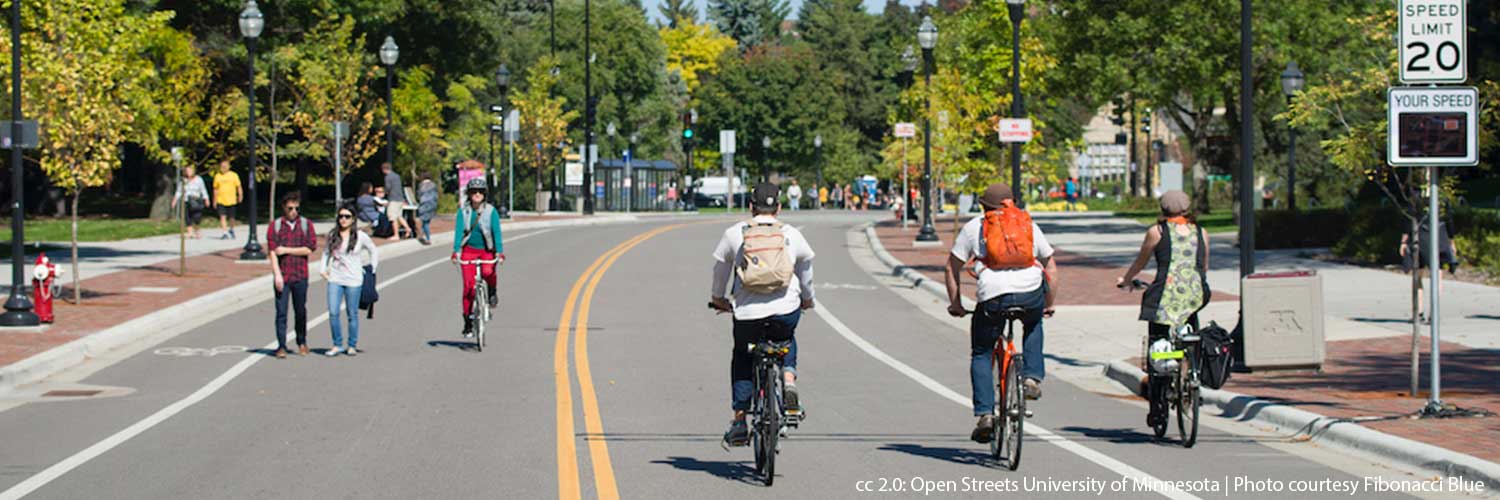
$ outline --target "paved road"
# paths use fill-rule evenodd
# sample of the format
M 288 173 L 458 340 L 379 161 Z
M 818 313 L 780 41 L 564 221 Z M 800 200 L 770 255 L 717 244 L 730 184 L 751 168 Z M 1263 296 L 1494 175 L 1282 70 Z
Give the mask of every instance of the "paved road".
M 847 234 L 869 220 L 857 215 L 790 215 L 819 253 L 816 263 L 819 308 L 801 321 L 802 391 L 811 418 L 785 442 L 773 490 L 754 484 L 750 451 L 720 449 L 719 437 L 728 419 L 728 319 L 704 309 L 711 248 L 729 219 L 686 219 L 509 234 L 497 326 L 489 351 L 476 354 L 458 334 L 457 275 L 439 248 L 382 262 L 383 290 L 375 319 L 363 321 L 360 357 L 275 359 L 231 346 L 261 350 L 271 339 L 269 301 L 136 353 L 96 360 L 31 391 L 82 389 L 105 391 L 91 397 L 0 401 L 0 500 L 28 492 L 35 498 L 759 498 L 788 493 L 817 498 L 863 498 L 859 486 L 902 488 L 883 497 L 920 497 L 917 486 L 965 488 L 967 480 L 1012 481 L 1014 486 L 1036 488 L 1034 482 L 1099 480 L 1104 488 L 1123 476 L 1233 486 L 1238 475 L 1259 481 L 1357 481 L 1368 475 L 1397 481 L 1419 479 L 1354 457 L 1340 456 L 1233 422 L 1211 420 L 1193 450 L 1152 441 L 1144 426 L 1144 405 L 1084 376 L 1050 379 L 1038 403 L 1020 472 L 1002 471 L 986 459 L 987 448 L 968 441 L 967 335 L 914 306 L 913 295 L 867 273 Z M 1211 498 L 1222 492 L 1106 492 L 1111 498 Z M 319 320 L 311 329 L 314 347 L 329 346 L 328 326 Z M 1093 497 L 1095 493 L 1040 493 L 1032 489 L 1014 498 Z M 326 310 L 321 285 L 314 285 L 309 303 L 314 316 Z M 1350 497 L 1349 493 L 1295 494 L 1299 497 Z M 1284 498 L 1286 491 L 1234 496 Z M 932 493 L 936 496 L 995 496 L 991 493 Z M 1067 353 L 1054 352 L 1053 367 L 1066 363 Z M 1362 488 L 1357 498 L 1383 497 Z

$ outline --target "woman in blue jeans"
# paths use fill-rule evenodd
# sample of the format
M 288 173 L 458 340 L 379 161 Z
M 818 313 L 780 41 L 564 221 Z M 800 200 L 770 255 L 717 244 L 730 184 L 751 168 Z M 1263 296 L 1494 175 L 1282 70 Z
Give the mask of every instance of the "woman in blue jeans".
M 363 232 L 356 230 L 354 207 L 346 205 L 339 208 L 335 230 L 330 231 L 324 256 L 321 261 L 320 272 L 327 282 L 327 295 L 329 310 L 329 322 L 332 334 L 333 347 L 326 352 L 327 357 L 344 353 L 353 356 L 358 354 L 359 320 L 358 307 L 365 275 L 361 252 L 368 253 L 368 264 L 372 270 L 378 265 L 378 251 L 370 238 Z M 340 307 L 347 313 L 349 337 L 346 351 L 343 342 L 340 320 Z

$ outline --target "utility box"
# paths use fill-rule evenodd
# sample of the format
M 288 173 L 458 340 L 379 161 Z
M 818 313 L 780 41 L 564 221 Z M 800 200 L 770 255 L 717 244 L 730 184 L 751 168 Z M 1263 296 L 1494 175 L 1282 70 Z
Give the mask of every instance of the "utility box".
M 1277 273 L 1256 273 L 1242 279 L 1241 286 L 1243 310 L 1243 359 L 1245 366 L 1251 369 L 1320 369 L 1326 355 L 1324 332 L 1323 293 L 1321 278 L 1314 270 Z

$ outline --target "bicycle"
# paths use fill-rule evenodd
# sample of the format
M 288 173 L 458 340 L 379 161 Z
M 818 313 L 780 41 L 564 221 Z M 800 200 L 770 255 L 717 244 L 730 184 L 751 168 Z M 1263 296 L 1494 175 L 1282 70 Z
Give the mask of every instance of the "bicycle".
M 1009 306 L 1000 311 L 1001 318 L 1006 321 L 1006 326 L 993 351 L 992 366 L 995 371 L 996 394 L 1004 399 L 992 410 L 993 419 L 992 438 L 990 442 L 991 457 L 997 460 L 1004 459 L 1009 470 L 1016 471 L 1020 463 L 1025 420 L 1030 414 L 1026 408 L 1026 400 L 1022 391 L 1023 386 L 1022 379 L 1023 353 L 1014 343 L 1014 334 L 1028 312 L 1023 306 Z M 979 314 L 978 310 L 969 313 Z
M 485 343 L 485 324 L 491 319 L 492 313 L 489 306 L 489 293 L 488 286 L 482 275 L 482 266 L 498 264 L 500 259 L 478 259 L 474 260 L 455 260 L 458 266 L 474 265 L 474 301 L 471 310 L 470 319 L 473 326 L 476 350 L 482 353 Z
M 1199 377 L 1198 351 L 1201 338 L 1191 324 L 1182 324 L 1169 329 L 1170 352 L 1151 352 L 1148 337 L 1146 366 L 1150 377 L 1168 380 L 1168 385 L 1161 390 L 1148 392 L 1147 397 L 1149 405 L 1162 411 L 1162 418 L 1152 424 L 1153 431 L 1157 439 L 1164 439 L 1170 423 L 1164 414 L 1171 410 L 1175 411 L 1182 446 L 1189 449 L 1195 445 L 1198 432 L 1201 407 L 1201 385 Z M 1176 361 L 1175 373 L 1153 374 L 1155 361 Z M 1133 290 L 1146 288 L 1148 284 L 1136 278 L 1128 286 Z
M 785 433 L 786 428 L 797 428 L 805 414 L 800 410 L 788 410 L 783 406 L 784 388 L 782 375 L 784 358 L 791 350 L 791 340 L 748 344 L 747 351 L 755 357 L 751 406 L 748 412 L 750 440 L 755 459 L 755 469 L 766 486 L 773 486 L 775 474 L 775 459 L 780 450 L 779 438 Z M 734 312 L 709 303 L 708 308 L 728 313 Z

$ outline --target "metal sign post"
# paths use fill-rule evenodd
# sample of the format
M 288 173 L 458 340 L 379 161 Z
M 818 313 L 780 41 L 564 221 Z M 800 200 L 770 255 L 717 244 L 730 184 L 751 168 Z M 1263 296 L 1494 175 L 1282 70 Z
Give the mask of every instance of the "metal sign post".
M 733 163 L 733 156 L 736 151 L 735 130 L 720 130 L 720 151 L 727 183 L 726 192 L 726 204 L 728 211 L 732 213 L 735 207 L 734 198 L 735 193 L 734 184 L 735 178 Z
M 1438 167 L 1476 166 L 1478 162 L 1477 125 L 1478 98 L 1477 89 L 1470 87 L 1445 87 L 1415 88 L 1389 88 L 1388 95 L 1388 163 L 1393 166 L 1424 167 L 1427 177 L 1428 215 L 1428 230 L 1423 243 L 1428 251 L 1426 264 L 1429 272 L 1429 331 L 1431 350 L 1429 400 L 1421 413 L 1428 416 L 1440 416 L 1451 411 L 1441 401 L 1440 336 L 1441 311 L 1439 285 L 1441 278 L 1440 257 L 1439 205 Z M 1412 2 L 1403 2 L 1403 10 Z
M 901 163 L 902 173 L 903 191 L 901 195 L 905 202 L 902 208 L 901 218 L 903 231 L 909 227 L 909 219 L 910 207 L 913 202 L 910 195 L 911 193 L 908 176 L 907 151 L 907 139 L 915 137 L 916 133 L 916 124 L 907 122 L 895 123 L 894 136 L 902 140 L 902 158 Z
M 179 222 L 179 276 L 185 276 L 185 220 L 186 218 L 185 209 L 179 210 L 174 204 L 174 209 L 177 213 L 177 218 Z M 184 206 L 186 202 L 185 190 L 183 189 L 181 173 L 182 171 L 183 147 L 172 147 L 170 151 L 171 158 L 176 175 L 176 182 L 179 194 L 183 196 L 182 202 Z
M 515 210 L 514 199 L 514 152 L 515 144 L 519 138 L 519 122 L 520 118 L 519 111 L 515 109 L 511 109 L 507 115 L 504 125 L 505 137 L 507 144 L 507 215 L 511 212 Z
M 332 125 L 332 132 L 334 137 L 335 147 L 335 192 L 336 209 L 343 204 L 342 189 L 342 141 L 349 136 L 349 123 L 342 121 L 334 121 Z

